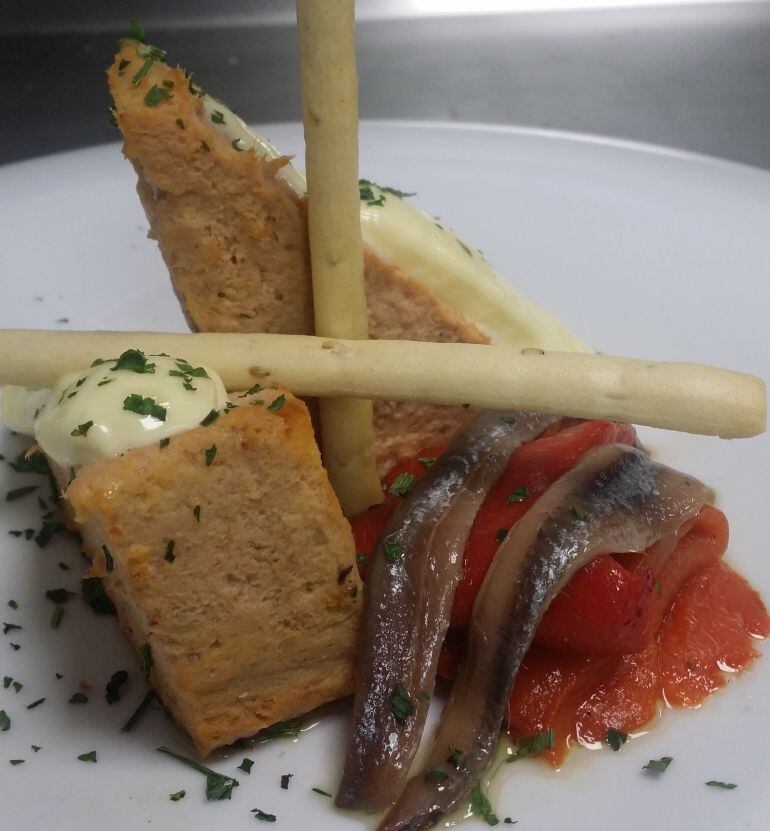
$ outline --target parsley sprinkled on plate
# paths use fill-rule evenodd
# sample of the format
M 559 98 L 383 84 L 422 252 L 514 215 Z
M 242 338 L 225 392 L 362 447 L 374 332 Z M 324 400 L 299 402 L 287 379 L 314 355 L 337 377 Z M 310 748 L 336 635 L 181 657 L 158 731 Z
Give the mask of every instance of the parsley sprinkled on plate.
M 279 412 L 283 407 L 285 403 L 286 399 L 285 394 L 280 394 L 268 405 L 267 409 L 272 412 Z
M 612 750 L 617 752 L 621 749 L 622 745 L 626 743 L 630 734 L 611 728 L 607 730 L 605 740 L 606 742 Z
M 316 793 L 325 797 L 332 798 L 333 795 L 329 792 L 322 789 L 318 787 L 312 787 L 311 790 Z
M 78 755 L 77 758 L 80 761 L 90 763 L 97 763 L 97 754 L 95 750 Z
M 158 747 L 157 751 L 175 759 L 206 776 L 206 800 L 218 800 L 231 799 L 233 788 L 239 786 L 238 780 L 215 771 L 166 747 Z
M 78 691 L 71 696 L 68 703 L 73 704 L 83 704 L 88 703 L 89 700 L 87 695 L 83 691 Z
M 128 680 L 128 673 L 124 670 L 117 670 L 110 678 L 105 687 L 105 698 L 108 704 L 112 704 L 119 701 L 121 696 L 121 689 Z
M 176 792 L 169 795 L 169 799 L 174 802 L 178 801 L 182 799 L 186 796 L 186 790 L 181 790 Z
M 481 784 L 478 780 L 471 791 L 470 799 L 471 809 L 474 814 L 482 817 L 488 825 L 493 826 L 498 824 L 499 820 L 493 811 L 492 806 L 488 798 L 482 790 Z
M 280 780 L 280 785 L 281 789 L 288 790 L 291 778 L 293 778 L 293 774 L 289 773 L 290 774 L 285 774 L 281 775 Z
M 737 784 L 733 783 L 716 780 L 710 780 L 706 782 L 705 781 L 705 785 L 710 787 L 727 790 L 732 790 L 738 788 Z
M 512 763 L 521 759 L 555 748 L 555 734 L 552 728 L 519 740 L 515 751 L 508 756 L 506 760 L 507 763 Z
M 206 466 L 211 466 L 216 456 L 217 450 L 216 444 L 213 444 L 212 446 L 205 450 L 205 460 Z
M 238 767 L 238 769 L 242 770 L 249 775 L 254 764 L 253 760 L 248 758 L 244 758 L 241 763 Z
M 276 822 L 276 815 L 267 813 L 258 808 L 254 808 L 256 809 L 251 809 L 251 813 L 254 814 L 255 819 L 262 821 L 271 823 Z
M 11 725 L 11 720 L 7 714 L 5 710 L 0 710 L 0 732 L 6 732 L 10 729 Z
M 261 730 L 257 736 L 261 739 L 288 738 L 296 738 L 300 734 L 302 726 L 302 718 L 296 718 L 277 722 Z
M 673 760 L 672 757 L 664 756 L 659 759 L 652 759 L 641 769 L 655 773 L 661 773 L 665 772 Z
M 6 502 L 14 502 L 36 491 L 39 486 L 35 485 L 30 486 L 26 486 L 11 490 L 6 493 Z

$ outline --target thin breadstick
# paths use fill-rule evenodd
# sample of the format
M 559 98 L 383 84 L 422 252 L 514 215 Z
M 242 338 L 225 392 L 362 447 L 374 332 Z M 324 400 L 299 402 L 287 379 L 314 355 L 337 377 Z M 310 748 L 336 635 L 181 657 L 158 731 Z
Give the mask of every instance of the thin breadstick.
M 455 343 L 447 344 L 380 340 L 360 341 L 293 335 L 251 334 L 166 334 L 0 330 L 0 383 L 50 387 L 60 375 L 88 367 L 95 357 L 111 358 L 132 347 L 150 354 L 166 353 L 183 357 L 192 364 L 205 364 L 218 372 L 229 390 L 244 390 L 256 383 L 285 387 L 297 395 L 350 397 L 538 411 L 581 418 L 605 418 L 680 431 L 731 438 L 753 436 L 765 431 L 766 397 L 764 382 L 754 376 L 700 364 L 650 361 L 602 355 L 518 350 L 509 347 Z
M 316 334 L 326 337 L 368 339 L 367 311 L 363 275 L 363 249 L 360 224 L 360 199 L 358 185 L 358 118 L 354 31 L 354 0 L 297 0 L 297 6 L 308 200 L 308 221 Z M 372 402 L 359 399 L 327 399 L 320 402 L 321 443 L 326 469 L 345 513 L 350 516 L 383 499 L 376 466 Z

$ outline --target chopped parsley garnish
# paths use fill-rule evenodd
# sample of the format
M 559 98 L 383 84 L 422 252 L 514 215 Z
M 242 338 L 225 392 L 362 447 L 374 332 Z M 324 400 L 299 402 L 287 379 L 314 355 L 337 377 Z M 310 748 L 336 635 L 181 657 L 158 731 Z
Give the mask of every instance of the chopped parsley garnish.
M 108 384 L 114 381 L 116 379 L 114 378 L 108 377 L 103 379 L 97 383 L 97 387 L 100 387 Z
M 58 564 L 58 567 L 62 570 L 67 571 L 65 570 L 70 570 L 70 566 L 65 563 L 61 560 Z
M 116 361 L 115 366 L 112 367 L 110 371 L 115 372 L 121 370 L 131 371 L 140 374 L 154 374 L 156 366 L 154 363 L 149 363 L 143 352 L 135 349 L 129 349 L 122 353 Z
M 3 680 L 3 687 L 7 689 L 10 685 L 13 679 L 9 676 L 5 676 Z
M 106 545 L 102 545 L 102 549 L 104 557 L 105 563 L 105 568 L 108 573 L 113 571 L 114 567 L 114 560 L 111 553 L 109 549 Z
M 506 502 L 510 504 L 523 502 L 529 494 L 529 489 L 525 486 L 519 486 L 509 493 L 506 498 Z
M 17 693 L 23 688 L 23 684 L 13 679 L 12 683 L 15 693 Z
M 384 186 L 380 186 L 366 179 L 360 179 L 359 186 L 360 199 L 369 205 L 376 206 L 382 206 L 384 203 L 384 194 L 389 194 L 401 198 L 414 196 L 417 194 L 402 191 L 398 189 Z M 379 197 L 375 195 L 374 187 L 380 192 Z
M 154 698 L 154 691 L 150 689 L 145 694 L 134 712 L 123 726 L 120 732 L 129 732 L 135 725 Z
M 126 67 L 130 65 L 131 61 L 126 59 L 121 59 L 118 66 L 118 72 L 121 73 Z
M 41 747 L 43 746 L 30 745 L 31 749 L 36 753 L 43 748 Z
M 581 521 L 585 520 L 588 514 L 585 510 L 575 506 L 572 508 L 572 512 L 576 520 Z
M 73 704 L 83 704 L 88 703 L 89 700 L 87 695 L 83 691 L 78 691 L 71 696 L 68 703 Z
M 267 409 L 272 412 L 277 412 L 281 410 L 285 404 L 286 398 L 284 394 L 280 394 L 268 405 Z
M 97 763 L 97 755 L 95 750 L 78 755 L 77 759 L 83 762 L 93 763 Z
M 6 732 L 10 729 L 11 721 L 5 710 L 0 710 L 0 732 Z
M 209 378 L 207 371 L 202 367 L 194 367 L 188 362 L 183 359 L 177 359 L 175 362 L 177 366 L 182 373 L 191 377 L 204 378 Z
M 200 423 L 200 426 L 208 426 L 214 422 L 218 418 L 220 414 L 218 410 L 212 409 L 204 418 Z
M 159 440 L 159 449 L 163 449 L 169 445 L 171 440 L 168 436 Z
M 263 739 L 286 738 L 295 738 L 301 733 L 302 721 L 301 717 L 278 722 L 265 728 L 259 732 L 258 736 Z
M 409 493 L 416 483 L 417 479 L 413 474 L 406 472 L 397 475 L 394 480 L 389 489 L 390 494 L 394 496 L 398 496 L 402 497 Z
M 513 426 L 514 425 L 516 424 L 516 417 L 507 415 L 501 417 L 501 420 L 505 423 Z
M 294 774 L 282 774 L 280 780 L 280 785 L 281 789 L 288 790 L 291 777 L 292 779 Z
M 220 111 L 214 110 L 211 115 L 211 121 L 216 124 L 225 124 L 224 114 Z
M 657 773 L 664 773 L 673 760 L 673 757 L 664 756 L 659 759 L 652 759 L 641 769 Z
M 511 763 L 523 758 L 534 755 L 547 750 L 553 750 L 555 747 L 555 734 L 552 728 L 519 740 L 515 751 L 507 757 L 506 762 Z
M 11 490 L 6 493 L 6 501 L 11 502 L 16 501 L 34 492 L 38 489 L 39 485 L 32 485 Z
M 56 629 L 60 626 L 62 620 L 65 613 L 64 607 L 60 605 L 56 605 L 52 613 L 50 623 L 51 628 Z
M 250 395 L 258 393 L 262 388 L 261 384 L 255 383 L 252 387 L 247 390 L 240 396 L 241 398 L 246 397 Z
M 386 561 L 389 563 L 394 563 L 403 556 L 403 548 L 400 543 L 396 542 L 391 539 L 386 538 L 383 542 L 383 549 Z
M 276 815 L 267 813 L 258 808 L 254 808 L 256 809 L 251 809 L 251 813 L 254 814 L 255 819 L 262 821 L 271 823 L 276 822 Z
M 24 763 L 25 759 L 10 759 L 9 762 L 12 766 L 16 766 Z
M 46 590 L 45 597 L 56 604 L 62 604 L 67 603 L 70 597 L 75 596 L 75 593 L 63 588 Z
M 242 770 L 248 774 L 250 774 L 251 769 L 254 765 L 254 761 L 248 758 L 244 758 L 241 763 L 238 767 L 238 769 Z
M 626 743 L 630 734 L 611 728 L 607 730 L 605 740 L 611 749 L 616 752 L 621 749 L 622 745 Z
M 157 751 L 176 759 L 186 765 L 206 776 L 206 800 L 218 800 L 231 799 L 233 788 L 239 785 L 238 780 L 219 773 L 193 760 L 179 754 L 165 747 L 158 747 Z
M 112 602 L 107 595 L 102 578 L 98 577 L 92 577 L 88 578 L 84 578 L 81 583 L 81 596 L 84 602 L 91 607 L 92 611 L 97 614 L 116 614 L 115 608 Z
M 391 700 L 391 710 L 397 722 L 403 725 L 414 712 L 414 703 L 403 686 L 399 685 L 394 690 Z
M 186 796 L 186 792 L 184 789 L 177 792 L 173 793 L 169 795 L 169 799 L 176 802 L 182 799 Z
M 497 825 L 500 821 L 494 813 L 490 802 L 488 798 L 483 792 L 480 781 L 477 781 L 471 792 L 470 798 L 471 810 L 473 814 L 481 816 L 488 825 L 493 826 Z
M 425 780 L 432 782 L 440 783 L 445 781 L 449 778 L 449 774 L 444 769 L 441 765 L 436 765 L 428 770 L 425 775 Z
M 172 539 L 167 542 L 164 555 L 164 559 L 170 563 L 173 563 L 177 556 L 174 554 L 175 540 Z
M 145 678 L 149 677 L 150 672 L 153 665 L 152 651 L 150 644 L 143 644 L 137 651 L 139 662 L 141 672 Z
M 9 646 L 15 651 L 19 651 L 21 648 L 20 644 L 14 643 L 9 643 Z
M 41 697 L 43 698 L 38 699 L 27 705 L 26 709 L 30 710 L 34 709 L 39 706 L 46 701 L 46 697 Z
M 436 460 L 434 457 L 419 457 L 418 461 L 426 468 L 431 466 Z
M 332 794 L 320 788 L 316 787 L 313 787 L 310 789 L 314 792 L 326 797 L 332 798 Z
M 196 522 L 200 522 L 201 509 L 201 505 L 197 504 L 193 509 L 193 514 L 195 518 Z
M 129 26 L 129 38 L 140 42 L 144 43 L 146 35 L 144 31 L 138 22 L 136 17 L 132 17 Z
M 446 761 L 458 770 L 465 770 L 465 754 L 458 748 L 451 743 L 449 746 L 449 755 Z
M 211 466 L 216 456 L 217 450 L 216 444 L 213 444 L 211 447 L 205 450 L 205 460 L 206 466 Z
M 122 686 L 127 682 L 129 677 L 127 671 L 123 670 L 117 670 L 110 678 L 105 687 L 105 698 L 108 704 L 112 704 L 120 700 Z
M 167 100 L 173 97 L 169 90 L 163 86 L 153 85 L 146 94 L 144 98 L 144 104 L 149 107 L 155 107 L 162 101 Z
M 71 431 L 71 436 L 76 437 L 86 437 L 90 429 L 94 423 L 92 419 L 88 421 L 79 425 Z
M 16 630 L 21 630 L 22 626 L 15 624 L 11 623 L 7 623 L 3 622 L 3 634 L 7 634 L 11 631 Z
M 143 397 L 139 394 L 133 393 L 126 397 L 123 402 L 123 410 L 135 413 L 142 416 L 150 416 L 162 422 L 166 420 L 167 411 L 165 407 L 158 405 L 154 399 L 150 397 Z
M 19 473 L 36 473 L 45 475 L 49 477 L 51 476 L 50 468 L 43 453 L 38 450 L 28 456 L 23 452 L 13 461 L 9 462 L 10 467 L 15 471 Z
M 715 780 L 708 780 L 705 784 L 710 787 L 728 790 L 732 790 L 738 788 L 737 784 Z

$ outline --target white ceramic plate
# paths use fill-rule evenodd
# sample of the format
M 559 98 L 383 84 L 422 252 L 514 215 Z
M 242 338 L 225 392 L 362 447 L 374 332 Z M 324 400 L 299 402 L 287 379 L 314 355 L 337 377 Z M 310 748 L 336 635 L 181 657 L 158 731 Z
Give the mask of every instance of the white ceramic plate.
M 499 271 L 558 314 L 597 349 L 618 354 L 710 362 L 763 375 L 769 368 L 770 175 L 754 169 L 642 146 L 533 131 L 372 122 L 362 128 L 362 176 L 419 194 L 414 201 L 483 250 Z M 0 736 L 0 827 L 14 829 L 135 831 L 149 825 L 171 831 L 254 827 L 252 807 L 277 815 L 276 829 L 371 829 L 372 821 L 335 812 L 329 799 L 310 791 L 316 786 L 333 792 L 338 779 L 347 709 L 338 704 L 300 738 L 229 753 L 212 764 L 241 780 L 231 802 L 204 802 L 203 777 L 154 751 L 161 743 L 191 753 L 184 739 L 157 708 L 128 735 L 118 729 L 144 693 L 138 669 L 112 618 L 97 618 L 74 597 L 58 630 L 49 627 L 52 608 L 43 591 L 62 586 L 76 591 L 82 563 L 76 544 L 59 538 L 44 550 L 6 533 L 40 524 L 34 495 L 14 503 L 0 502 L 0 619 L 23 626 L 0 640 L 0 672 L 24 683 L 21 692 L 0 688 L 0 706 L 12 718 L 12 728 Z M 768 798 L 765 756 L 770 722 L 770 660 L 765 659 L 696 711 L 668 713 L 657 728 L 617 753 L 577 750 L 558 774 L 536 761 L 518 764 L 491 787 L 498 816 L 512 816 L 526 831 L 586 831 L 593 828 L 730 830 L 767 828 Z M 115 144 L 0 168 L 0 237 L 3 263 L 0 327 L 184 330 L 184 323 L 134 191 L 134 173 Z M 644 436 L 660 456 L 714 484 L 733 528 L 729 559 L 770 597 L 770 559 L 767 555 L 766 476 L 770 461 L 768 438 L 731 442 L 647 431 Z M 266 133 L 282 149 L 302 155 L 299 125 L 270 126 Z M 123 667 L 132 676 L 119 703 L 107 705 L 102 691 L 112 672 Z M 665 776 L 654 779 L 639 772 L 646 760 L 663 754 L 675 757 Z M 0 465 L 0 493 L 35 480 Z M 0 432 L 0 452 L 10 459 L 24 444 Z M 91 685 L 89 704 L 67 704 L 81 680 Z M 738 782 L 738 790 L 724 792 L 703 786 L 709 778 Z M 255 760 L 250 776 L 234 770 L 245 754 Z M 79 762 L 75 756 L 96 749 L 98 764 Z M 278 787 L 282 773 L 294 773 L 289 790 Z M 168 794 L 186 788 L 186 799 L 171 803 Z M 25 706 L 42 696 L 47 701 L 30 711 Z

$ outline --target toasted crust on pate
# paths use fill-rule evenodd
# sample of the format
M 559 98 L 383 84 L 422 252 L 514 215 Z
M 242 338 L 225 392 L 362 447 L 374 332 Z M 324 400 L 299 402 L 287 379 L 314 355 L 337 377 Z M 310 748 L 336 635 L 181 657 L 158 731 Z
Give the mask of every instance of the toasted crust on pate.
M 134 648 L 149 644 L 152 650 L 151 682 L 178 723 L 188 732 L 200 754 L 349 694 L 353 688 L 353 657 L 360 610 L 360 585 L 355 567 L 353 538 L 323 469 L 305 405 L 287 392 L 284 406 L 275 414 L 262 406 L 239 406 L 210 424 L 173 437 L 168 445 L 139 448 L 84 466 L 66 490 L 65 497 L 73 511 L 95 574 L 102 576 Z M 113 571 L 106 572 L 105 544 L 115 561 Z M 210 466 L 206 464 L 205 451 L 216 444 L 216 455 Z M 170 539 L 174 541 L 172 562 L 166 557 Z M 193 510 L 200 505 L 199 521 Z
M 133 163 L 139 179 L 138 192 L 151 226 L 150 236 L 157 240 L 173 284 L 191 327 L 199 331 L 313 333 L 312 293 L 305 199 L 297 196 L 278 174 L 289 158 L 270 161 L 251 152 L 238 152 L 206 115 L 200 97 L 190 92 L 188 78 L 182 70 L 157 61 L 137 86 L 131 80 L 140 63 L 134 42 L 126 41 L 108 73 L 118 123 L 124 138 L 124 154 Z M 489 339 L 474 325 L 435 299 L 426 289 L 402 271 L 365 250 L 365 279 L 371 337 L 442 342 L 489 343 Z M 379 402 L 374 406 L 379 466 L 384 473 L 396 460 L 455 432 L 470 417 L 462 408 L 426 405 L 405 405 Z M 150 87 L 172 82 L 171 97 L 151 107 L 143 101 Z M 121 61 L 131 61 L 120 71 Z

